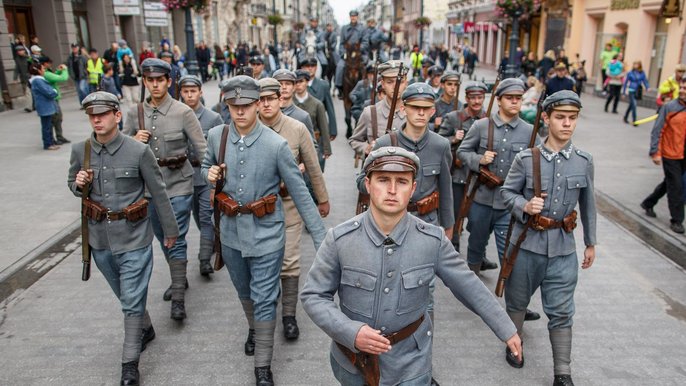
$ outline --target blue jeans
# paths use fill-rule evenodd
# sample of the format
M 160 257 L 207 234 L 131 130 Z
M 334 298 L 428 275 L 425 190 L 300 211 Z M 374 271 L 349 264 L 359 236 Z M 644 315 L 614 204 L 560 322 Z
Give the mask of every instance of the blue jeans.
M 252 300 L 254 305 L 254 321 L 270 321 L 275 320 L 278 300 L 280 293 L 280 275 L 284 253 L 284 248 L 266 255 L 257 257 L 243 257 L 241 251 L 234 249 L 222 244 L 222 257 L 240 300 Z
M 167 248 L 163 245 L 164 241 L 164 233 L 160 223 L 159 218 L 156 212 L 154 199 L 152 202 L 154 204 L 149 206 L 151 223 L 155 236 L 160 243 L 161 247 L 166 259 L 176 259 L 187 260 L 187 243 L 185 238 L 189 228 L 192 200 L 192 195 L 186 195 L 182 196 L 177 196 L 170 199 L 173 211 L 175 215 L 179 230 L 179 234 L 174 245 L 170 248 Z
M 510 214 L 506 209 L 496 210 L 489 206 L 473 202 L 469 211 L 467 229 L 469 232 L 467 260 L 469 264 L 481 264 L 485 256 L 486 250 L 491 233 L 495 233 L 496 245 L 499 259 L 502 260 L 502 256 L 510 218 Z
M 75 82 L 78 96 L 79 103 L 82 103 L 83 99 L 88 95 L 89 91 L 88 84 L 86 79 L 82 79 Z
M 332 354 L 330 354 L 330 362 L 334 376 L 342 386 L 364 386 L 365 382 L 364 379 L 360 373 L 356 374 L 350 373 L 335 360 Z M 431 383 L 431 372 L 428 372 L 414 379 L 402 382 L 397 386 L 429 386 Z
M 48 115 L 46 116 L 40 116 L 41 126 L 41 133 L 43 145 L 43 148 L 46 149 L 53 145 L 52 125 L 52 121 L 53 115 Z
M 143 316 L 145 312 L 147 297 L 148 286 L 153 267 L 152 246 L 148 246 L 131 251 L 118 254 L 114 254 L 109 250 L 92 249 L 92 257 L 96 265 L 103 275 L 121 304 L 122 310 L 125 316 Z
M 97 91 L 98 85 L 96 84 L 90 84 L 89 82 L 88 87 L 88 92 L 89 94 L 94 92 Z
M 631 123 L 635 122 L 637 118 L 636 100 L 635 95 L 636 97 L 636 92 L 632 90 L 628 90 L 629 101 L 629 105 L 624 115 L 624 119 L 628 119 L 629 114 L 631 111 L 632 117 Z
M 200 230 L 201 238 L 210 240 L 214 240 L 213 210 L 210 204 L 210 191 L 211 187 L 207 185 L 194 186 L 192 206 L 192 212 L 194 221 L 199 230 Z
M 506 308 L 508 312 L 524 312 L 537 288 L 540 287 L 543 310 L 549 319 L 548 329 L 556 329 L 572 327 L 573 321 L 573 316 L 575 312 L 574 293 L 578 277 L 578 262 L 576 252 L 568 255 L 550 257 L 521 249 L 511 274 L 505 285 L 505 294 Z

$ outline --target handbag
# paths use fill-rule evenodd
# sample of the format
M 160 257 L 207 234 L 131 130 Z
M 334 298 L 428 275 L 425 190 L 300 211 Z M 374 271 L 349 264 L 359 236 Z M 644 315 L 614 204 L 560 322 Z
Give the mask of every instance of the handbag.
M 638 100 L 642 100 L 643 94 L 643 87 L 640 83 L 638 87 L 636 90 L 635 95 L 635 99 Z

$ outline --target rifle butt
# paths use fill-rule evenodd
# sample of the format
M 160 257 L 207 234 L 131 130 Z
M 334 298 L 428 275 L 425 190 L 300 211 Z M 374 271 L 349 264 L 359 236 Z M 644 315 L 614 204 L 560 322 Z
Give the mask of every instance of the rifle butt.
M 82 273 L 81 277 L 82 281 L 88 281 L 90 277 L 91 271 L 91 264 L 90 259 L 87 261 L 83 261 Z
M 502 297 L 504 292 L 504 286 L 507 279 L 508 278 L 503 277 L 502 272 L 498 279 L 495 289 L 495 295 L 498 297 Z

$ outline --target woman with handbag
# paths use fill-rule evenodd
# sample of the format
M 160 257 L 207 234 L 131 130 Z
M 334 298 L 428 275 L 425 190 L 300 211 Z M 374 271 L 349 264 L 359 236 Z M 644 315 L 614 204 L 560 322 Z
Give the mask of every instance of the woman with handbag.
M 642 61 L 635 61 L 631 71 L 629 71 L 624 80 L 623 85 L 623 89 L 622 91 L 624 95 L 628 95 L 629 101 L 629 105 L 624 115 L 623 121 L 628 124 L 629 123 L 628 118 L 630 111 L 632 115 L 632 125 L 637 126 L 634 122 L 636 121 L 636 100 L 642 99 L 642 87 L 649 88 L 649 84 L 642 68 Z

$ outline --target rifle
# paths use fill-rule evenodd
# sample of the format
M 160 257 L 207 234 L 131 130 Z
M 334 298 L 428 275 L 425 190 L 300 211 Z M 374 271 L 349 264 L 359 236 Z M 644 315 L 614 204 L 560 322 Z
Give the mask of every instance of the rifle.
M 481 183 L 478 178 L 477 179 L 468 194 L 465 194 L 460 207 L 460 215 L 456 222 L 455 228 L 459 237 L 463 230 L 464 219 L 468 214 L 475 194 Z M 493 106 L 495 98 L 495 92 L 501 80 L 499 73 L 492 88 L 492 89 L 488 107 L 486 114 L 486 118 L 490 121 Z M 474 177 L 474 172 L 470 170 L 467 179 L 465 186 L 466 191 L 469 187 L 471 182 Z
M 87 181 L 82 190 L 81 203 L 81 224 L 82 246 L 82 281 L 89 281 L 91 270 L 91 249 L 89 243 L 88 219 L 85 212 L 85 203 L 88 198 L 90 190 L 90 183 Z M 83 170 L 87 171 L 90 167 L 90 160 L 91 146 L 90 139 L 87 139 L 85 143 Z
M 370 103 L 371 106 L 374 106 L 376 102 L 376 85 L 378 77 L 378 68 L 379 62 L 378 57 L 375 63 L 373 79 Z M 360 163 L 362 159 L 361 155 L 355 152 L 354 161 L 354 168 L 356 169 Z M 376 127 L 376 119 L 375 108 L 371 108 L 372 127 Z
M 145 81 L 143 80 L 141 87 L 140 98 L 139 102 L 137 105 L 138 130 L 139 131 L 145 131 L 145 120 L 144 109 L 143 104 L 145 100 Z
M 215 187 L 213 201 L 214 237 L 214 250 L 215 254 L 214 270 L 218 271 L 222 269 L 224 265 L 221 248 L 221 242 L 220 235 L 221 237 L 220 226 L 221 212 L 219 209 L 219 202 L 217 197 L 219 193 L 221 193 L 225 184 L 225 179 L 224 172 L 221 170 L 219 178 L 215 183 Z M 218 164 L 220 167 L 224 163 L 226 148 L 226 143 L 228 139 L 229 126 L 225 124 L 222 131 L 218 160 Z
M 174 99 L 178 101 L 179 100 L 180 90 L 180 85 L 179 81 L 180 79 L 179 75 L 181 74 L 177 74 L 177 76 L 175 80 L 173 81 L 175 85 Z
M 513 247 L 508 257 L 508 251 L 513 228 L 516 220 L 514 215 L 511 217 L 508 229 L 501 267 L 497 283 L 495 289 L 496 296 L 502 297 L 505 283 L 511 274 L 513 268 L 516 261 L 519 249 L 526 236 L 527 231 L 536 222 L 539 215 L 529 216 L 524 229 Z M 546 90 L 545 84 L 537 102 L 537 111 L 533 129 L 528 146 L 532 149 L 533 177 L 534 193 L 535 197 L 542 197 L 541 188 L 540 159 L 540 150 L 534 147 L 536 138 L 538 134 L 542 112 L 542 104 Z

